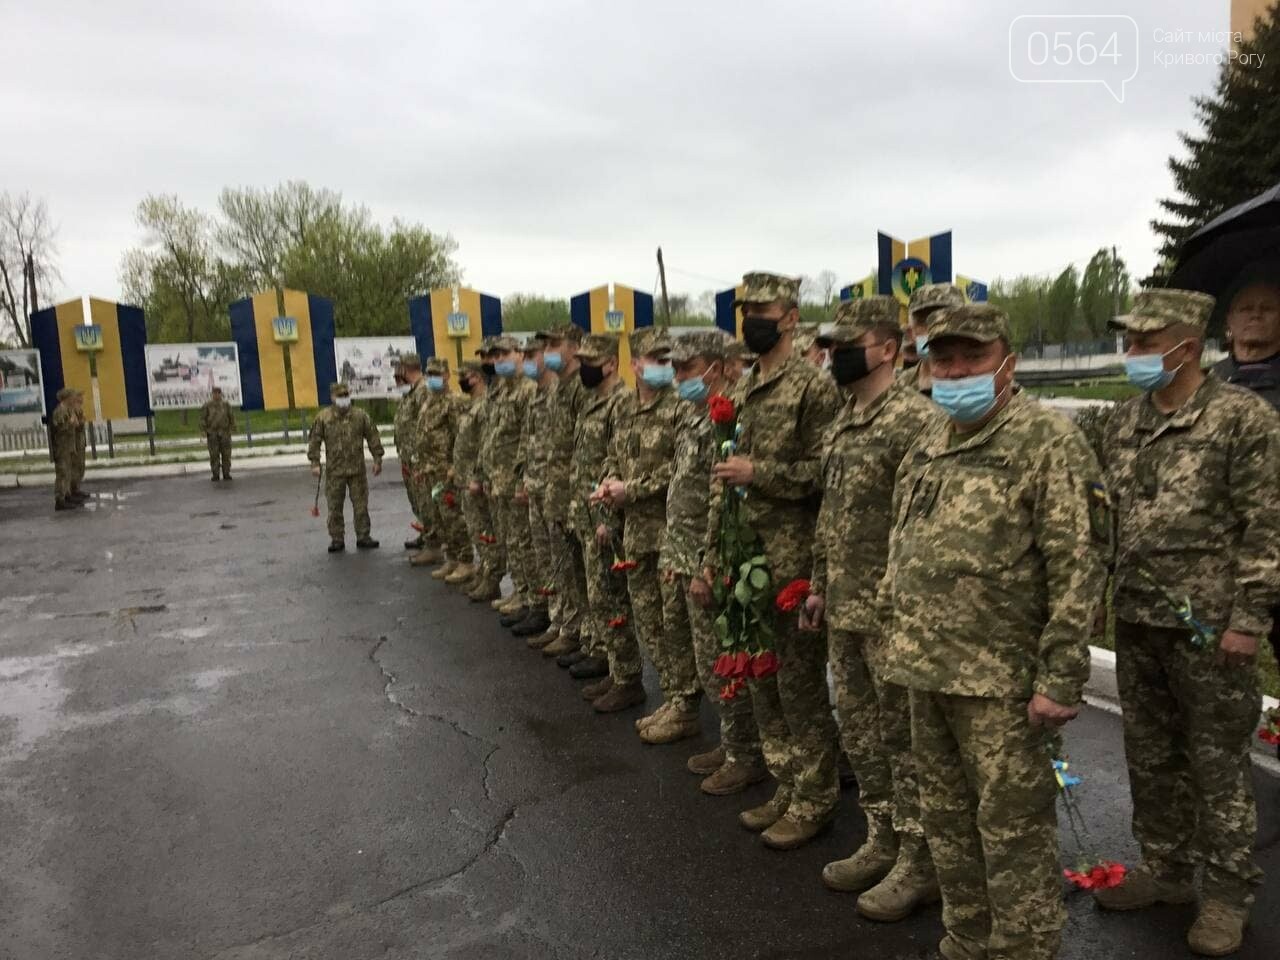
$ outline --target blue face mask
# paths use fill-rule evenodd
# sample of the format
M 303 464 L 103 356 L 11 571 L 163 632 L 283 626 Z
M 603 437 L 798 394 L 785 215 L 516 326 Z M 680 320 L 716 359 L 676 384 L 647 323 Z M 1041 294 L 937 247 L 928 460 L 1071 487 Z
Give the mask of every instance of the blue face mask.
M 703 379 L 699 377 L 685 380 L 678 383 L 677 388 L 678 396 L 683 400 L 699 404 L 705 401 L 709 392 L 709 388 Z
M 662 389 L 671 385 L 674 379 L 674 368 L 669 364 L 651 364 L 644 367 L 642 371 L 642 378 L 647 385 L 654 389 Z
M 559 373 L 563 367 L 563 356 L 558 352 L 546 352 L 544 355 L 544 366 L 554 372 Z
M 1004 365 L 1004 361 L 998 369 L 990 373 L 955 379 L 934 379 L 931 397 L 951 419 L 962 423 L 971 423 L 981 419 L 993 408 L 997 400 L 995 388 L 995 378 Z
M 923 359 L 928 356 L 928 335 L 915 336 L 915 341 L 916 351 L 919 358 Z
M 1125 355 L 1124 362 L 1127 377 L 1130 383 L 1145 391 L 1151 391 L 1161 389 L 1170 383 L 1182 365 L 1171 371 L 1164 369 L 1163 358 L 1183 344 L 1180 343 L 1164 354 Z
M 526 377 L 533 379 L 537 379 L 539 375 L 538 365 L 536 361 L 524 360 L 522 366 L 523 372 Z
M 515 376 L 517 369 L 517 363 L 513 360 L 501 360 L 494 363 L 495 373 L 499 376 L 505 378 L 510 378 Z
M 443 377 L 435 375 L 427 375 L 426 380 L 428 389 L 434 392 L 439 392 L 443 390 L 445 386 Z

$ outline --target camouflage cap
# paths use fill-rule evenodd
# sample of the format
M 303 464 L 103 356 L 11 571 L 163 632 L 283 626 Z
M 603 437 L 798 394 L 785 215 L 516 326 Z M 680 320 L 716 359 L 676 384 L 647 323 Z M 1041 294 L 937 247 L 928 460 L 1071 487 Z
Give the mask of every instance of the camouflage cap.
M 448 359 L 440 357 L 432 357 L 428 359 L 426 366 L 426 373 L 430 375 L 448 375 L 450 368 Z
M 722 360 L 726 358 L 730 342 L 724 333 L 717 331 L 701 331 L 684 334 L 674 340 L 669 356 L 674 363 L 685 363 L 698 357 L 710 361 Z
M 670 353 L 673 345 L 669 334 L 664 329 L 655 327 L 645 327 L 633 332 L 630 337 L 630 345 L 632 357 L 653 356 L 664 356 Z
M 578 352 L 579 358 L 586 362 L 601 361 L 612 358 L 616 359 L 619 354 L 619 339 L 613 336 L 601 334 L 591 334 L 584 337 Z
M 331 397 L 347 397 L 351 394 L 347 383 L 338 382 L 330 385 L 330 393 Z
M 55 395 L 56 400 L 60 402 L 70 398 L 75 395 L 75 391 L 69 387 L 59 388 Z
M 987 343 L 1003 338 L 1006 342 L 1011 339 L 1008 315 L 1000 308 L 990 303 L 981 302 L 945 307 L 933 314 L 928 328 L 928 344 L 950 335 Z
M 837 343 L 850 343 L 858 339 L 878 325 L 886 323 L 899 324 L 899 303 L 894 297 L 881 295 L 841 301 L 836 309 L 834 323 L 828 331 L 817 338 L 818 345 L 825 348 Z
M 793 337 L 793 347 L 798 353 L 803 353 L 813 346 L 820 333 L 820 325 L 814 324 L 802 324 L 797 327 Z
M 744 304 L 769 304 L 777 301 L 800 302 L 800 279 L 766 272 L 751 272 L 743 275 L 743 293 L 732 302 L 735 307 Z
M 537 332 L 533 337 L 543 340 L 566 341 L 580 344 L 584 335 L 583 329 L 575 324 L 569 323 L 554 326 Z
M 966 303 L 965 295 L 959 286 L 949 283 L 933 283 L 920 286 L 911 296 L 908 307 L 908 314 L 913 322 L 918 323 L 934 311 L 944 307 L 960 306 Z
M 1185 323 L 1203 332 L 1214 309 L 1215 299 L 1210 295 L 1195 291 L 1175 289 L 1152 289 L 1141 291 L 1135 297 L 1130 314 L 1113 318 L 1109 323 L 1110 328 L 1135 332 L 1152 332 L 1162 330 L 1175 323 Z
M 421 369 L 421 361 L 419 355 L 414 352 L 409 352 L 401 355 L 398 361 L 399 366 L 410 369 Z
M 753 363 L 758 359 L 758 355 L 749 349 L 744 342 L 737 340 L 731 340 L 726 343 L 725 354 L 726 359 L 730 359 L 741 360 L 747 363 Z
M 483 374 L 483 366 L 480 362 L 473 360 L 464 360 L 459 366 L 459 375 L 470 374 Z
M 503 352 L 520 351 L 522 348 L 520 341 L 511 336 L 505 335 L 500 335 L 489 338 L 490 344 L 486 352 Z

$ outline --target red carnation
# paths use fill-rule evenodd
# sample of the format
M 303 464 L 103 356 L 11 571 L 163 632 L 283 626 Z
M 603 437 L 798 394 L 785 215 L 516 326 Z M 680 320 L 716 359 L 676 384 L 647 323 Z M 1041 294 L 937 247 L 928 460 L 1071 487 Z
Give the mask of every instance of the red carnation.
M 722 653 L 716 660 L 713 671 L 716 676 L 727 679 L 732 677 L 733 671 L 734 656 L 729 653 Z
M 772 651 L 764 651 L 751 658 L 750 665 L 750 675 L 757 680 L 774 675 L 778 672 L 780 665 L 777 655 Z
M 737 694 L 745 687 L 745 681 L 739 678 L 733 680 L 722 688 L 720 692 L 720 699 L 723 701 L 730 701 L 736 698 Z
M 487 545 L 492 545 L 497 543 L 497 538 L 487 534 L 480 534 L 477 539 L 481 543 Z
M 631 560 L 618 560 L 613 563 L 610 568 L 612 572 L 626 572 L 638 568 L 638 562 Z
M 422 524 L 415 521 L 410 523 L 410 527 L 416 531 L 420 533 L 424 532 L 424 528 Z
M 736 416 L 736 409 L 732 400 L 725 396 L 719 395 L 710 399 L 708 405 L 710 422 L 721 425 L 732 423 Z
M 445 491 L 442 497 L 444 505 L 449 508 L 454 508 L 456 505 L 456 499 L 454 495 L 451 491 Z
M 623 627 L 627 624 L 627 618 L 624 616 L 617 616 L 608 621 L 608 625 L 610 628 L 619 629 Z
M 796 579 L 785 586 L 778 594 L 775 601 L 777 608 L 784 612 L 790 612 L 795 610 L 810 596 L 811 588 L 810 581 L 803 579 Z
M 1109 889 L 1120 885 L 1124 880 L 1128 870 L 1124 865 L 1110 861 L 1101 861 L 1095 865 L 1085 870 L 1077 871 L 1064 868 L 1063 874 L 1067 880 L 1080 889 L 1089 890 Z
M 1280 733 L 1276 733 L 1267 728 L 1263 728 L 1258 731 L 1258 738 L 1269 745 L 1280 745 Z

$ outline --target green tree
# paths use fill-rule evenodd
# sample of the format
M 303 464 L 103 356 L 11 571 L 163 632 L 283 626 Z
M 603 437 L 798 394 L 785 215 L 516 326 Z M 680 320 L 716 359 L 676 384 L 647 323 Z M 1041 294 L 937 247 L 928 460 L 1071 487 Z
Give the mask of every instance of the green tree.
M 1045 294 L 1044 311 L 1045 335 L 1049 342 L 1064 343 L 1075 338 L 1079 313 L 1078 293 L 1079 289 L 1079 273 L 1074 265 L 1070 265 L 1053 280 Z
M 1021 350 L 1032 344 L 1039 345 L 1052 339 L 1047 333 L 1045 315 L 1045 301 L 1051 281 L 1046 276 L 1021 275 L 1010 278 L 997 278 L 989 285 L 988 300 L 1009 314 L 1014 349 Z
M 1080 314 L 1091 338 L 1098 339 L 1106 336 L 1108 323 L 1113 317 L 1125 313 L 1131 302 L 1131 281 L 1125 262 L 1114 253 L 1114 248 L 1101 248 L 1090 259 L 1080 280 L 1079 297 Z
M 1150 222 L 1160 241 L 1161 267 L 1143 283 L 1160 283 L 1188 237 L 1200 227 L 1229 208 L 1280 182 L 1280 2 L 1272 4 L 1257 21 L 1253 38 L 1239 45 L 1237 61 L 1228 60 L 1221 69 L 1214 94 L 1193 100 L 1200 134 L 1181 133 L 1180 138 L 1188 154 L 1168 160 L 1178 195 L 1159 201 L 1168 217 Z
M 566 300 L 546 297 L 536 294 L 516 293 L 502 299 L 503 325 L 505 330 L 527 332 L 542 330 L 569 323 L 570 319 L 569 305 Z

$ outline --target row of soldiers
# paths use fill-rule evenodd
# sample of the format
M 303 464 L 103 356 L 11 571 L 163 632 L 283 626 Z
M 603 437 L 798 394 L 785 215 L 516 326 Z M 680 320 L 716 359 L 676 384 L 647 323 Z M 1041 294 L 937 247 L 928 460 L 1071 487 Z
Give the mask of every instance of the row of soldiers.
M 1061 753 L 1059 728 L 1078 714 L 1089 669 L 1088 642 L 1104 628 L 1110 587 L 1136 837 L 1144 859 L 1119 886 L 1095 893 L 1100 907 L 1121 910 L 1199 900 L 1188 943 L 1197 954 L 1220 957 L 1239 949 L 1260 873 L 1250 854 L 1255 824 L 1248 749 L 1258 706 L 1256 654 L 1280 601 L 1280 418 L 1260 397 L 1201 368 L 1211 297 L 1187 291 L 1145 291 L 1118 324 L 1128 337 L 1128 377 L 1144 391 L 1112 415 L 1099 456 L 1077 427 L 1018 388 L 1007 315 L 942 283 L 923 287 L 912 297 L 906 332 L 888 296 L 841 303 L 828 332 L 798 345 L 798 281 L 760 272 L 743 278 L 743 346 L 716 334 L 638 330 L 629 340 L 634 390 L 621 382 L 621 342 L 566 326 L 542 332 L 526 343 L 494 336 L 458 372 L 462 397 L 450 393 L 447 362 L 403 357 L 404 395 L 395 425 L 405 482 L 425 533 L 411 562 L 498 608 L 503 623 L 580 679 L 596 712 L 614 713 L 643 703 L 642 652 L 655 664 L 664 700 L 635 724 L 642 742 L 665 745 L 696 735 L 699 699 L 719 710 L 721 744 L 687 761 L 707 794 L 728 795 L 772 777 L 773 797 L 739 816 L 771 848 L 796 849 L 829 825 L 838 801 L 837 756 L 842 747 L 856 771 L 868 835 L 856 852 L 823 868 L 827 886 L 856 894 L 859 913 L 889 923 L 941 899 L 946 933 L 939 950 L 949 960 L 1055 957 L 1064 921 L 1052 759 Z M 781 669 L 722 701 L 712 585 L 726 576 L 717 543 L 721 498 L 734 489 L 769 562 L 774 588 L 804 578 L 811 586 L 798 615 L 778 614 L 773 644 Z M 707 412 L 713 399 L 732 398 L 738 427 L 733 450 L 722 450 Z M 515 588 L 505 600 L 497 589 L 504 572 Z
M 86 463 L 86 433 L 82 391 L 65 386 L 56 393 L 57 404 L 48 418 L 50 437 L 50 454 L 55 470 L 55 510 L 60 511 L 82 507 L 90 496 L 81 489 Z

